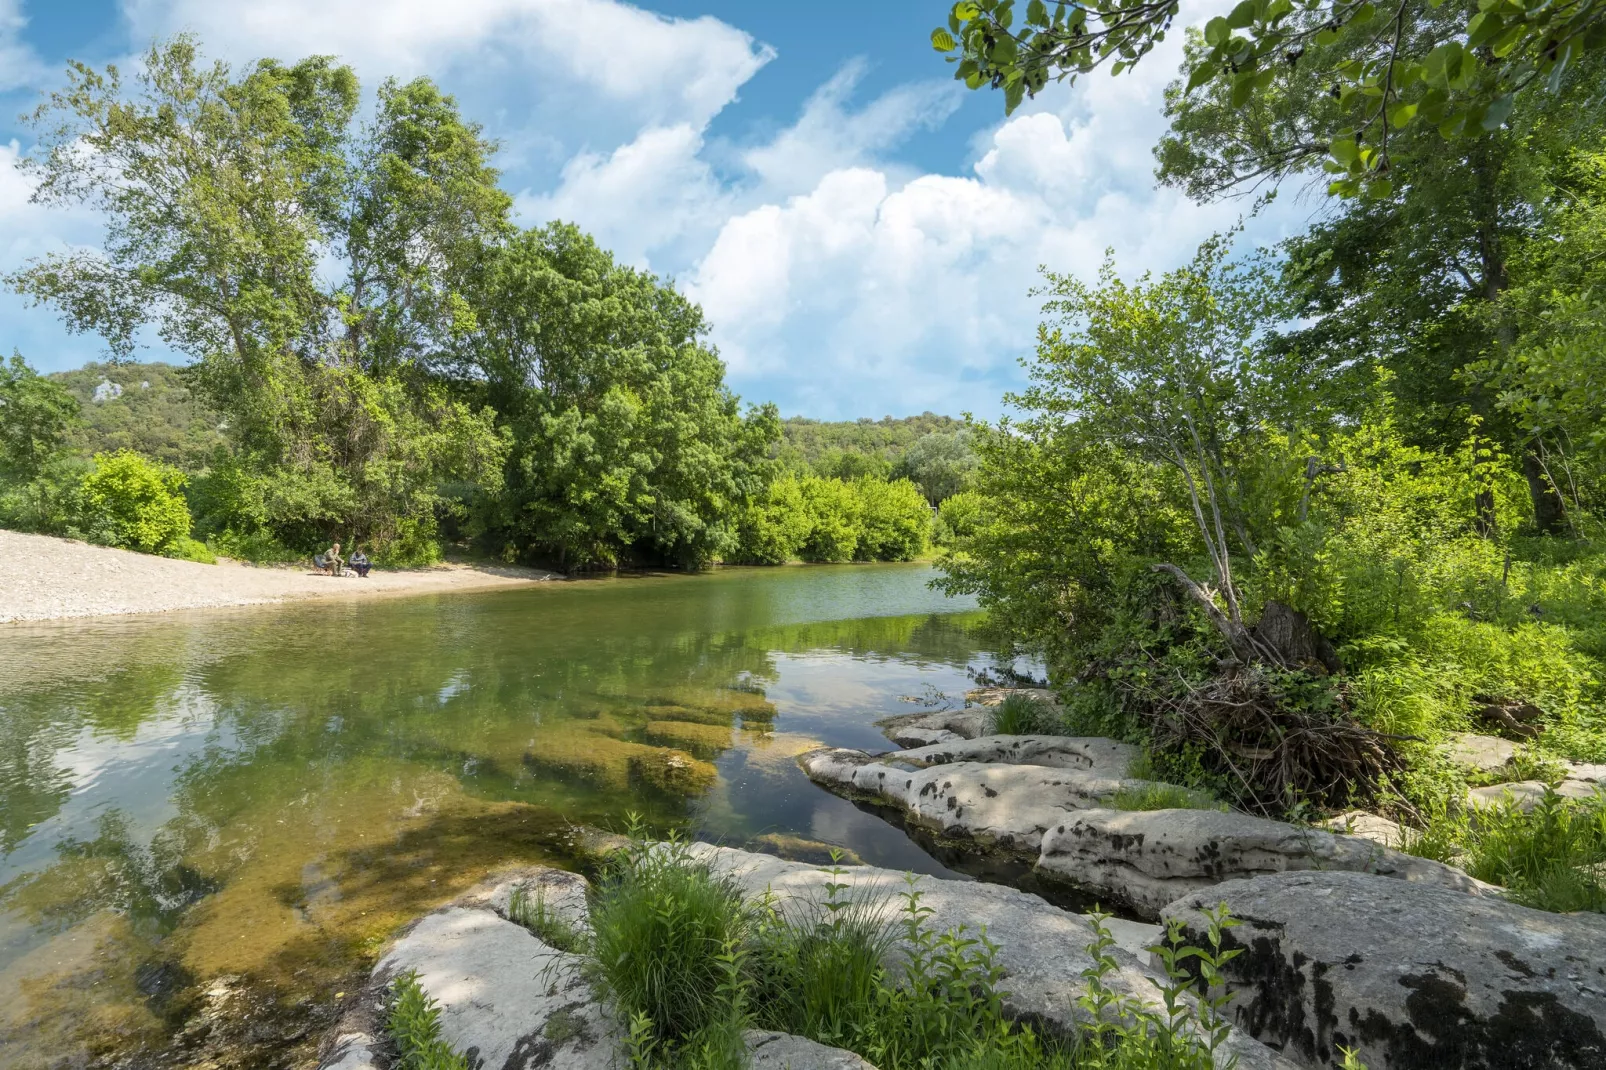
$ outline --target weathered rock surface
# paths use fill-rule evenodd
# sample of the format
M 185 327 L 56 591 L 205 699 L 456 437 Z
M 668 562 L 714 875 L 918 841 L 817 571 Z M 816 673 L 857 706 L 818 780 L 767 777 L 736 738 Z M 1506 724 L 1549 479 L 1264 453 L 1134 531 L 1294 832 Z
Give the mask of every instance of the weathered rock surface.
M 412 925 L 388 947 L 364 990 L 356 996 L 329 1040 L 321 1064 L 324 1070 L 376 1070 L 387 1065 L 383 1017 L 387 988 L 394 979 L 415 970 L 421 988 L 439 1004 L 442 1038 L 475 1065 L 513 1070 L 552 1066 L 586 1070 L 610 1070 L 615 1065 L 621 1033 L 579 975 L 579 958 L 550 947 L 504 916 L 515 888 L 521 885 L 572 926 L 584 925 L 584 879 L 574 874 L 536 866 L 487 883 Z
M 1467 769 L 1483 773 L 1493 773 L 1510 767 L 1517 751 L 1517 744 L 1499 737 L 1466 733 L 1454 736 L 1445 748 L 1445 755 L 1452 763 Z
M 986 707 L 999 705 L 1012 696 L 1019 696 L 1050 705 L 1057 705 L 1057 698 L 1054 692 L 1048 689 L 1035 688 L 985 687 L 968 690 L 965 697 L 968 704 Z
M 1243 924 L 1227 932 L 1228 945 L 1247 949 L 1226 966 L 1234 1021 L 1257 1038 L 1312 1066 L 1338 1065 L 1340 1047 L 1353 1047 L 1368 1066 L 1390 1070 L 1582 1070 L 1606 1066 L 1606 918 L 1594 915 L 1556 915 L 1430 885 L 1345 872 L 1310 872 L 1227 882 L 1167 906 L 1164 915 L 1181 919 L 1192 935 L 1204 931 L 1201 909 L 1221 903 Z
M 946 710 L 930 713 L 899 716 L 885 719 L 877 723 L 892 742 L 902 747 L 920 747 L 928 744 L 975 738 L 986 733 L 990 727 L 991 717 L 987 710 L 976 708 Z
M 1400 849 L 1417 834 L 1415 830 L 1408 829 L 1389 819 L 1366 811 L 1354 810 L 1327 819 L 1318 823 L 1322 827 L 1333 832 L 1361 838 L 1389 848 Z
M 1606 783 L 1570 778 L 1561 780 L 1552 790 L 1544 781 L 1532 780 L 1497 784 L 1469 789 L 1467 795 L 1467 804 L 1473 811 L 1499 809 L 1514 803 L 1524 811 L 1533 810 L 1543 799 L 1549 789 L 1563 798 L 1581 801 L 1593 799 L 1606 790 Z
M 901 897 L 911 891 L 920 893 L 919 906 L 931 911 L 926 924 L 938 933 L 962 927 L 972 934 L 983 931 L 997 947 L 996 963 L 1006 972 L 1001 986 L 1009 992 L 1004 1008 L 1010 1016 L 1070 1035 L 1085 1019 L 1085 1013 L 1074 1001 L 1086 988 L 1081 973 L 1093 964 L 1087 948 L 1094 938 L 1092 923 L 1084 916 L 1065 912 L 1028 893 L 997 885 L 917 877 L 911 883 L 905 874 L 875 867 L 854 867 L 835 877 L 819 868 L 706 844 L 692 844 L 690 850 L 716 872 L 732 876 L 748 896 L 773 895 L 778 909 L 794 918 L 807 918 L 825 901 L 827 882 L 848 884 L 846 895 L 886 903 L 893 912 L 905 903 Z M 1117 991 L 1157 1006 L 1160 996 L 1152 968 L 1119 947 L 1112 952 L 1118 969 L 1104 980 Z M 1227 1051 L 1238 1056 L 1239 1070 L 1287 1070 L 1291 1065 L 1262 1045 L 1235 1032 Z M 1158 927 L 1147 927 L 1151 943 L 1161 935 Z
M 901 761 L 902 753 L 879 760 L 860 751 L 828 749 L 808 753 L 798 760 L 810 778 L 823 785 L 867 795 L 901 809 L 908 819 L 950 838 L 963 838 L 1035 855 L 1045 832 L 1075 810 L 1096 806 L 1122 787 L 1140 786 L 1147 782 L 1116 779 L 1070 769 L 1042 766 L 963 762 L 920 768 Z
M 959 739 L 908 749 L 891 756 L 900 761 L 922 766 L 971 762 L 1031 765 L 1077 770 L 1112 779 L 1125 778 L 1128 769 L 1141 755 L 1140 748 L 1099 737 L 1075 737 L 1048 735 L 1013 735 L 995 734 L 964 740 Z
M 874 1066 L 855 1053 L 841 1049 L 829 1047 L 799 1036 L 777 1032 L 750 1030 L 744 1036 L 752 1070 L 877 1070 Z
M 1123 811 L 1092 809 L 1077 812 L 1044 833 L 1037 867 L 1111 899 L 1146 917 L 1155 917 L 1168 902 L 1228 880 L 1270 873 L 1305 870 L 1354 871 L 1444 887 L 1459 893 L 1482 894 L 1489 887 L 1455 868 L 1395 851 L 1358 837 L 1305 828 L 1239 813 L 1204 810 Z
M 1115 791 L 1141 787 L 1150 782 L 1098 776 L 1095 772 L 1042 766 L 961 762 L 919 768 L 901 760 L 904 753 L 875 757 L 854 750 L 822 749 L 798 759 L 810 778 L 832 789 L 869 797 L 898 809 L 905 819 L 952 840 L 968 840 L 1035 865 L 1038 871 L 1101 898 L 1106 905 L 1152 919 L 1164 905 L 1188 893 L 1228 879 L 1299 869 L 1344 869 L 1439 883 L 1464 891 L 1481 891 L 1485 886 L 1452 867 L 1403 854 L 1359 837 L 1300 827 L 1238 813 L 1207 810 L 1120 811 L 1103 808 Z M 941 744 L 912 753 L 946 753 L 962 744 Z M 992 740 L 1035 739 L 1041 737 L 985 737 Z

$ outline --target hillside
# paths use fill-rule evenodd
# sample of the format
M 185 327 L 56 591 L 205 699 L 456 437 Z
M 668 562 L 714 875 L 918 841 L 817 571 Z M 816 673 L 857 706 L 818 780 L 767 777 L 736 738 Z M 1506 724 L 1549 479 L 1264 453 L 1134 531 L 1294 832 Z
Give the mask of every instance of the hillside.
M 83 425 L 75 434 L 73 445 L 90 454 L 129 448 L 190 471 L 197 470 L 216 449 L 225 445 L 220 416 L 196 399 L 185 383 L 180 369 L 165 363 L 91 363 L 83 367 L 49 376 L 70 391 L 82 405 Z

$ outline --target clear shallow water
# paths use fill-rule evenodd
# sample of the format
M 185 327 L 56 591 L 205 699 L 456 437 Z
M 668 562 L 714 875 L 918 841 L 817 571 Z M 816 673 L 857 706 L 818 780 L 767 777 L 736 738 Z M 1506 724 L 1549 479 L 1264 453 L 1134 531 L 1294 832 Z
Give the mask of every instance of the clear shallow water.
M 920 709 L 904 696 L 963 698 L 967 668 L 993 664 L 973 635 L 974 605 L 929 591 L 924 565 L 724 570 L 710 575 L 581 581 L 512 592 L 261 608 L 0 629 L 0 994 L 0 1067 L 70 1064 L 300 1066 L 338 1002 L 394 927 L 511 861 L 567 862 L 561 831 L 570 822 L 621 828 L 627 812 L 716 841 L 772 847 L 799 838 L 845 847 L 875 865 L 948 873 L 898 830 L 809 784 L 792 759 L 815 744 L 885 748 L 874 720 Z

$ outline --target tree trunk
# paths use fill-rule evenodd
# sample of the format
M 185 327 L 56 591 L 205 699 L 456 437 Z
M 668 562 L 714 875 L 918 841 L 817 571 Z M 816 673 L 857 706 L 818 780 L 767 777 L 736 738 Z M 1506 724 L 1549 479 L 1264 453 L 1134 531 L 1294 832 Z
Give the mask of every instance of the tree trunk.
M 1531 441 L 1523 452 L 1523 471 L 1529 488 L 1534 510 L 1535 526 L 1539 534 L 1556 534 L 1562 530 L 1566 517 L 1565 502 L 1550 475 L 1539 452 L 1539 442 Z
M 1242 623 L 1231 618 L 1217 606 L 1210 592 L 1195 581 L 1180 567 L 1169 563 L 1151 564 L 1152 571 L 1163 572 L 1174 577 L 1187 593 L 1201 606 L 1212 623 L 1227 642 L 1234 655 L 1241 663 L 1248 664 L 1262 659 L 1252 635 Z

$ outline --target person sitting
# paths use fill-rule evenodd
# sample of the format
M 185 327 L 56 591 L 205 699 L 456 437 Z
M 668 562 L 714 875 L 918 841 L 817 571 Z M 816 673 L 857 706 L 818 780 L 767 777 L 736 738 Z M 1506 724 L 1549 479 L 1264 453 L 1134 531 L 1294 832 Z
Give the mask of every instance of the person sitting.
M 312 559 L 315 570 L 320 573 L 326 573 L 329 571 L 328 558 L 323 554 L 315 554 Z
M 337 541 L 325 552 L 326 563 L 331 575 L 337 577 L 342 575 L 344 562 L 340 556 L 341 544 Z
M 359 548 L 354 550 L 350 558 L 349 563 L 356 572 L 359 578 L 366 578 L 372 565 L 368 558 Z

